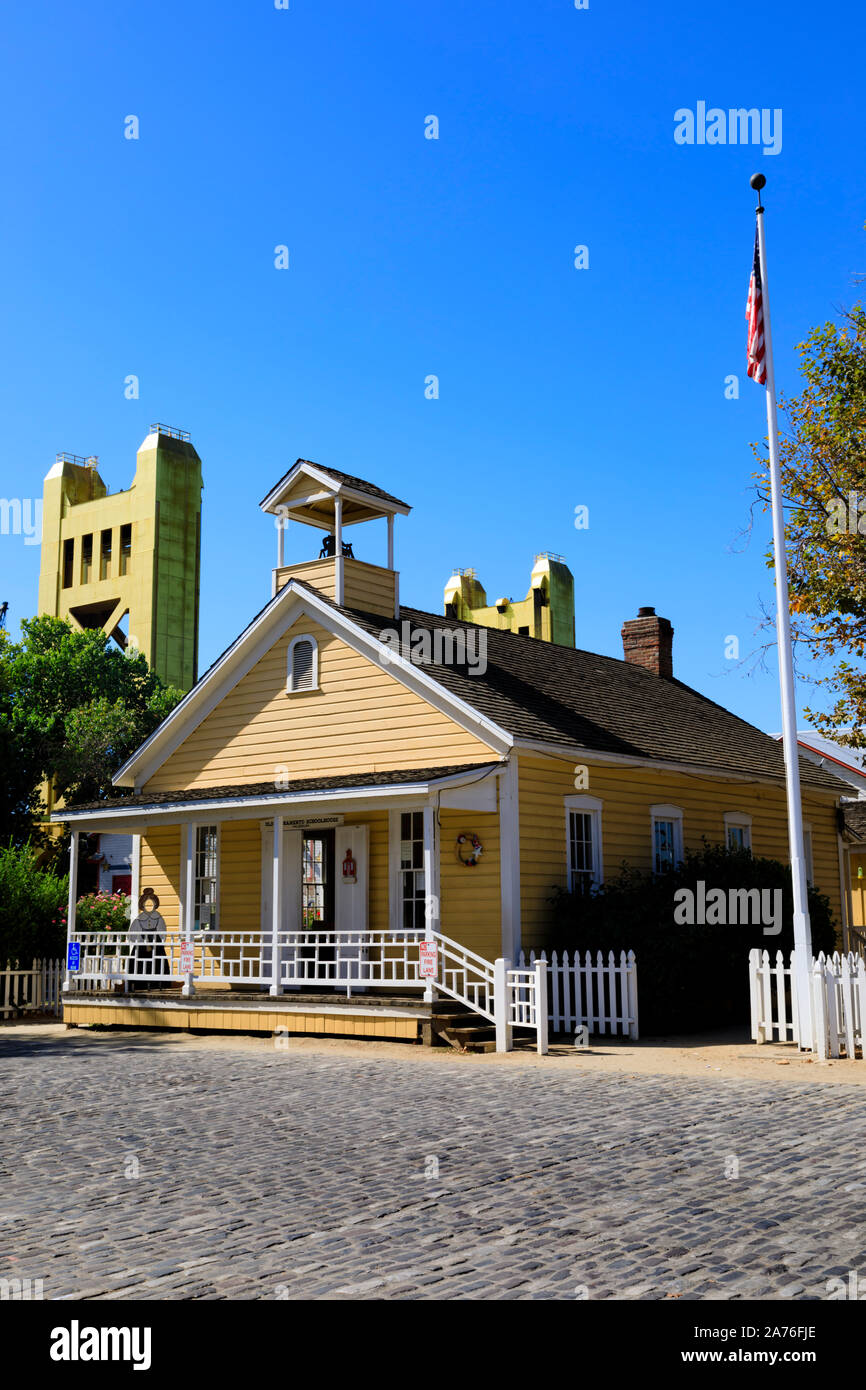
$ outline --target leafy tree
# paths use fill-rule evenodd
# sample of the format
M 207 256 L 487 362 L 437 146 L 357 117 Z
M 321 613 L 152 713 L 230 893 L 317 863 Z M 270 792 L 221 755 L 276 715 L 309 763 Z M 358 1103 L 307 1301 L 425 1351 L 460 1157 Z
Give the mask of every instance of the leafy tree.
M 42 616 L 22 621 L 22 639 L 17 643 L 0 630 L 0 757 L 3 771 L 0 780 L 0 839 L 19 844 L 38 837 L 37 822 L 45 813 L 41 784 L 52 779 L 56 794 L 70 805 L 110 795 L 112 774 L 171 711 L 183 693 L 163 684 L 140 653 L 124 654 L 102 630 L 77 631 L 64 619 Z
M 54 959 L 65 955 L 68 876 L 59 875 L 50 867 L 40 867 L 36 850 L 28 844 L 18 848 L 0 845 L 0 966 L 17 961 L 26 969 L 37 958 Z
M 855 747 L 866 747 L 866 512 L 866 311 L 860 303 L 842 314 L 839 325 L 827 321 L 798 346 L 805 385 L 801 395 L 781 401 L 787 424 L 780 442 L 780 466 L 787 509 L 786 523 L 793 634 L 801 667 L 804 655 L 812 664 L 810 680 L 823 689 L 833 702 L 828 710 L 805 709 L 810 720 L 819 730 Z M 755 476 L 756 493 L 765 506 L 770 506 L 766 443 L 752 446 L 763 469 Z

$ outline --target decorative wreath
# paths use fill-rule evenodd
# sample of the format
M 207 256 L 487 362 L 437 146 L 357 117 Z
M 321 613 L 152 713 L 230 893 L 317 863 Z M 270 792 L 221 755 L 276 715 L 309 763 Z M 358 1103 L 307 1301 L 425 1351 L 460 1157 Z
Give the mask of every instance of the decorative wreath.
M 473 867 L 477 865 L 483 852 L 483 846 L 478 836 L 472 833 L 462 833 L 457 837 L 456 846 L 457 858 L 465 867 Z

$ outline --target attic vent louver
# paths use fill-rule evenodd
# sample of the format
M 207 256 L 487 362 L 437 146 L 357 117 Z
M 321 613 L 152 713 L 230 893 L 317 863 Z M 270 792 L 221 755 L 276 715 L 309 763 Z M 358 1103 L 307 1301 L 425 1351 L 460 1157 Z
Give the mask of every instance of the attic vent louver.
M 293 691 L 311 689 L 313 685 L 313 644 L 309 641 L 299 641 L 293 646 L 292 655 L 291 687 Z

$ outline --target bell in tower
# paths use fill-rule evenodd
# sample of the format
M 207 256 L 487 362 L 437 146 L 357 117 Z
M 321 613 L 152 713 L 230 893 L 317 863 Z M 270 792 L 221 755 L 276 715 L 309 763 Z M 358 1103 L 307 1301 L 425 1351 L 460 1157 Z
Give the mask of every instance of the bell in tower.
M 261 510 L 277 518 L 277 564 L 273 571 L 272 593 L 276 593 L 291 578 L 298 578 L 319 590 L 343 608 L 390 618 L 399 618 L 399 578 L 394 559 L 394 525 L 396 515 L 407 516 L 411 506 L 367 481 L 300 458 L 261 502 Z M 385 517 L 387 526 L 387 554 L 385 567 L 356 558 L 353 545 L 344 539 L 345 528 Z M 285 554 L 288 521 L 296 521 L 326 532 L 317 559 L 288 563 Z

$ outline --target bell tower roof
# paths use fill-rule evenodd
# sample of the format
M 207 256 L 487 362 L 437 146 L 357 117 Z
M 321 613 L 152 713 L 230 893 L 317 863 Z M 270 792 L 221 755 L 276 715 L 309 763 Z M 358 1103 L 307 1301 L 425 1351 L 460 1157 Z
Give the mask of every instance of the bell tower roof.
M 411 506 L 369 482 L 308 460 L 299 459 L 260 502 L 262 512 L 280 515 L 331 532 L 335 531 L 335 507 L 338 498 L 342 502 L 342 526 L 399 514 L 408 516 Z

